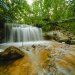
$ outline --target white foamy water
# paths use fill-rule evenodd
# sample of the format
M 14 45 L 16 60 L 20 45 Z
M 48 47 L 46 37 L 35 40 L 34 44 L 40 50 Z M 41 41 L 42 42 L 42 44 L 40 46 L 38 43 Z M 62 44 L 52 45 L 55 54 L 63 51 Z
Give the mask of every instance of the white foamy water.
M 21 42 L 21 41 L 25 42 L 32 41 L 36 41 L 43 40 L 42 33 L 42 29 L 40 28 L 35 27 L 31 26 L 25 26 L 27 27 L 22 26 L 24 27 L 20 26 L 18 27 L 12 27 L 11 32 L 10 39 L 9 37 L 9 42 Z
M 29 42 L 17 42 L 5 43 L 0 44 L 0 49 L 4 49 L 10 46 L 16 46 L 17 47 L 26 46 L 39 45 L 46 46 L 52 43 L 52 41 L 33 41 Z

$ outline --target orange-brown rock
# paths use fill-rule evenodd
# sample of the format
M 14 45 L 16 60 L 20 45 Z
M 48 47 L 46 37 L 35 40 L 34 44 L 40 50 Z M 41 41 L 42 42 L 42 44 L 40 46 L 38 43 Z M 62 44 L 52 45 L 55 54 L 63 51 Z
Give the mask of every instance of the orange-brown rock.
M 17 60 L 16 60 L 8 65 L 0 66 L 0 75 L 51 75 L 49 74 L 48 73 L 48 72 L 53 74 L 54 75 L 75 75 L 75 46 L 70 46 L 70 45 L 68 46 L 64 44 L 59 44 L 61 43 L 53 42 L 55 43 L 51 46 L 40 48 L 42 47 L 38 48 L 37 46 L 33 48 L 31 48 L 27 51 L 26 52 L 23 58 L 21 58 Z

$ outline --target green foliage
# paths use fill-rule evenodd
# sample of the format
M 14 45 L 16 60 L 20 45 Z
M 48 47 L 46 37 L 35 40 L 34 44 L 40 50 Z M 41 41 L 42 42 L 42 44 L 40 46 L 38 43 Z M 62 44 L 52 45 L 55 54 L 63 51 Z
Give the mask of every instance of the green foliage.
M 65 31 L 65 32 L 68 31 L 74 34 L 75 36 L 75 22 L 73 22 L 75 21 L 71 22 L 59 23 L 60 30 L 61 29 Z
M 25 18 L 26 19 L 27 19 L 30 12 L 31 12 L 30 7 L 25 0 L 1 0 L 0 3 L 0 10 L 1 12 L 0 13 L 3 18 L 4 16 L 4 19 L 8 22 L 10 22 L 23 23 Z
M 69 23 L 70 22 L 66 23 L 57 24 L 55 23 L 64 19 L 67 19 L 75 17 L 75 0 L 33 0 L 32 6 L 31 4 L 30 6 L 27 2 L 27 0 L 0 0 L 0 21 L 7 22 L 22 23 L 36 25 L 36 26 L 38 25 L 43 28 L 44 31 L 49 31 L 53 29 L 60 28 L 58 29 L 63 29 L 63 26 L 66 31 L 67 29 L 72 32 L 75 32 L 74 30 L 75 26 L 74 24 L 75 24 L 74 22 L 72 23 L 73 22 Z M 69 29 L 68 27 L 69 25 Z

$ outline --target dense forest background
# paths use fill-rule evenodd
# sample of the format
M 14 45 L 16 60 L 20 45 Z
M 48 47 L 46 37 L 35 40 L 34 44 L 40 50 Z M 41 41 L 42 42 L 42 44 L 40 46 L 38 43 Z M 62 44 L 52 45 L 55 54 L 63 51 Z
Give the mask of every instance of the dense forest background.
M 33 0 L 32 6 L 31 4 L 30 6 L 26 0 L 0 0 L 0 25 L 4 23 L 14 23 L 34 25 L 34 26 L 41 27 L 44 31 L 48 31 L 58 29 L 69 31 L 73 33 L 74 35 L 75 33 L 75 0 Z

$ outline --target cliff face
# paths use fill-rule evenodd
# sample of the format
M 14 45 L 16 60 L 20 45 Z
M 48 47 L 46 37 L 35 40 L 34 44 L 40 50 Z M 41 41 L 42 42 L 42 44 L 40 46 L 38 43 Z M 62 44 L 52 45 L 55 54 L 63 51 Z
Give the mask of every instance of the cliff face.
M 49 75 L 47 74 L 51 75 L 49 74 L 58 75 L 75 75 L 75 45 L 68 45 L 55 42 L 51 45 L 45 46 L 38 46 L 32 47 L 34 46 L 30 47 L 23 47 L 21 48 L 25 53 L 24 57 L 21 58 L 14 61 L 10 62 L 10 64 L 4 65 L 2 66 L 1 64 L 0 69 L 0 75 Z

